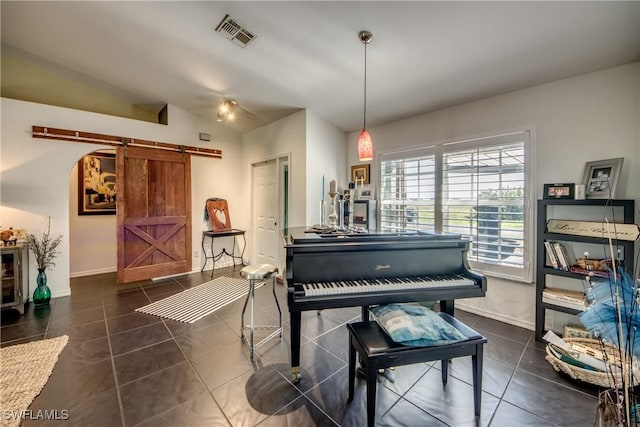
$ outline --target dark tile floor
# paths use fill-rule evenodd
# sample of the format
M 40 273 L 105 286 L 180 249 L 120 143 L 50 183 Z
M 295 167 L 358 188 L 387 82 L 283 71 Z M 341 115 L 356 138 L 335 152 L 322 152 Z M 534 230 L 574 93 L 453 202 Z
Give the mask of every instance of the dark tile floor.
M 70 419 L 58 423 L 67 426 L 337 426 L 366 426 L 364 380 L 358 379 L 355 401 L 348 405 L 348 336 L 345 323 L 359 319 L 359 308 L 303 312 L 301 361 L 303 377 L 297 385 L 290 382 L 288 322 L 285 314 L 285 336 L 282 341 L 274 340 L 260 347 L 253 363 L 239 337 L 240 317 L 243 301 L 239 300 L 192 324 L 184 324 L 134 312 L 136 308 L 209 280 L 209 274 L 198 273 L 178 278 L 117 286 L 113 274 L 72 279 L 72 296 L 52 300 L 49 308 L 34 311 L 32 305 L 22 317 L 15 311 L 2 312 L 1 342 L 3 346 L 67 334 L 70 338 L 46 386 L 30 406 L 32 410 L 68 410 Z M 565 426 L 593 425 L 598 389 L 578 385 L 558 375 L 544 359 L 544 346 L 535 341 L 530 331 L 457 310 L 456 316 L 488 338 L 485 350 L 481 418 L 474 419 L 470 357 L 456 359 L 452 362 L 448 384 L 442 387 L 438 362 L 400 367 L 379 376 L 376 422 L 380 426 Z M 276 312 L 267 285 L 256 290 L 259 303 L 258 322 L 274 321 Z M 238 277 L 239 268 L 219 268 L 214 275 Z M 286 288 L 278 284 L 280 300 L 286 315 Z M 28 419 L 23 425 L 45 424 Z

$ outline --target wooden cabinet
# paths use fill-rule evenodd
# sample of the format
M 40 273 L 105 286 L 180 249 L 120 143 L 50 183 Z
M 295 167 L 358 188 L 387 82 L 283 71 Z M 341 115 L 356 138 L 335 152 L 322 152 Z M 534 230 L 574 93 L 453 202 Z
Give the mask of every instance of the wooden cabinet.
M 29 297 L 28 258 L 28 246 L 23 244 L 18 244 L 14 246 L 6 246 L 0 247 L 1 257 L 1 270 L 2 298 L 1 305 L 2 309 L 9 308 L 14 308 L 24 315 L 24 307 L 27 302 Z
M 536 308 L 535 335 L 537 340 L 541 341 L 545 331 L 545 316 L 547 309 L 577 315 L 581 310 L 567 306 L 543 301 L 543 294 L 554 277 L 563 277 L 569 280 L 584 281 L 586 276 L 582 273 L 566 271 L 561 268 L 555 268 L 550 264 L 549 243 L 565 247 L 576 256 L 582 256 L 585 251 L 590 252 L 590 258 L 608 258 L 610 254 L 608 239 L 600 237 L 592 237 L 548 232 L 547 224 L 549 219 L 572 220 L 604 222 L 605 216 L 610 223 L 623 223 L 630 224 L 634 223 L 634 200 L 613 200 L 595 199 L 583 200 L 561 199 L 538 200 L 537 220 L 536 281 Z M 633 276 L 634 266 L 634 241 L 617 240 L 614 249 L 616 257 L 623 260 L 624 269 Z M 555 287 L 561 291 L 561 287 Z

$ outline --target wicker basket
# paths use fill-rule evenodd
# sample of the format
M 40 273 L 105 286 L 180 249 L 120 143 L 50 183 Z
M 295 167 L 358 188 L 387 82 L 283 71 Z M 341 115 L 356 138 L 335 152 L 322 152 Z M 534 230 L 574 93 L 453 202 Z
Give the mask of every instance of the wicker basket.
M 588 270 L 601 271 L 605 271 L 612 268 L 612 263 L 610 259 L 604 259 L 600 260 L 592 259 L 581 258 L 577 258 L 576 263 L 580 268 Z
M 552 353 L 547 344 L 546 351 L 547 354 L 545 358 L 553 367 L 558 372 L 563 372 L 573 379 L 607 388 L 613 388 L 622 384 L 622 373 L 618 367 L 612 372 L 602 372 L 585 369 L 567 363 L 559 359 Z M 616 347 L 607 344 L 603 344 L 600 340 L 581 338 L 563 338 L 566 343 L 577 343 L 599 350 L 604 349 L 609 358 L 619 359 L 619 353 Z M 640 385 L 640 369 L 634 365 L 633 371 L 631 377 L 634 383 L 633 386 Z

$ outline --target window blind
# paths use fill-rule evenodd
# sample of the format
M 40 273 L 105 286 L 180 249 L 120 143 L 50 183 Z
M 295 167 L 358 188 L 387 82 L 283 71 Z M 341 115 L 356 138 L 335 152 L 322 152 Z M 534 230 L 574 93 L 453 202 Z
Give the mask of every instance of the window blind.
M 527 246 L 528 226 L 526 211 L 526 201 L 529 194 L 527 175 L 527 153 L 528 131 L 519 133 L 430 147 L 424 150 L 393 154 L 387 158 L 383 155 L 380 164 L 380 226 L 383 231 L 398 231 L 415 230 L 461 234 L 469 237 L 471 242 L 468 260 L 479 270 L 496 272 L 523 278 L 530 277 Z

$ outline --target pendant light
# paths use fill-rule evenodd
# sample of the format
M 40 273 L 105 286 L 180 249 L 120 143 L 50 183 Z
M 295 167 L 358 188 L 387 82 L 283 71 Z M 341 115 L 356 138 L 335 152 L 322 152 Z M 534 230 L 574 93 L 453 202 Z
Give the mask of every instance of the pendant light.
M 373 150 L 372 141 L 370 135 L 366 129 L 366 71 L 367 67 L 366 58 L 366 48 L 373 38 L 373 34 L 368 31 L 361 31 L 359 34 L 359 39 L 364 45 L 364 111 L 363 128 L 358 137 L 358 157 L 360 161 L 368 161 L 373 159 Z

